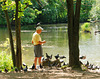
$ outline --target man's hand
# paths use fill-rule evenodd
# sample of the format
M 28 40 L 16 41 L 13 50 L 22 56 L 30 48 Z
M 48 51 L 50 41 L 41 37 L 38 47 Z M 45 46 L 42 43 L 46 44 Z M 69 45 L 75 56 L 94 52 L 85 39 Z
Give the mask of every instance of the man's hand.
M 32 43 L 33 45 L 33 40 Z
M 43 39 L 43 43 L 46 43 L 45 39 L 44 41 Z

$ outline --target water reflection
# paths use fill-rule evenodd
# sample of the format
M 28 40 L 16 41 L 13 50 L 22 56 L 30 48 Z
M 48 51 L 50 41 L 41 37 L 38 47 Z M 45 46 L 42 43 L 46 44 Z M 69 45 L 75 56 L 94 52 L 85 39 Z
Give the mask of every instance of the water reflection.
M 55 24 L 51 25 L 43 25 L 44 30 L 41 34 L 42 40 L 46 40 L 47 41 L 46 44 L 43 45 L 43 49 L 44 55 L 45 57 L 45 53 L 48 53 L 50 55 L 52 54 L 54 56 L 59 53 L 61 55 L 63 55 L 67 57 L 65 60 L 67 63 L 68 61 L 68 55 L 69 57 L 68 50 L 68 37 L 67 28 L 67 24 Z M 99 64 L 100 66 L 100 57 L 99 59 L 100 55 L 99 53 L 100 49 L 100 43 L 99 38 L 100 40 L 100 34 L 96 34 L 95 36 L 95 30 L 100 30 L 99 24 L 91 24 L 91 28 L 92 28 L 91 34 L 89 33 L 84 33 L 80 32 L 80 36 L 79 39 L 80 37 L 79 45 L 80 51 L 80 55 L 86 55 L 87 58 L 84 60 L 82 60 L 85 64 L 87 60 L 91 63 L 95 64 Z M 32 64 L 34 60 L 34 58 L 33 45 L 31 43 L 32 35 L 34 31 L 35 33 L 35 30 L 23 30 L 21 33 L 22 49 L 23 47 L 22 51 L 23 61 L 24 62 L 29 65 L 33 65 Z M 1 44 L 5 41 L 8 36 L 8 34 L 7 29 L 0 29 L 0 44 Z M 13 30 L 13 35 L 15 35 L 15 33 Z M 0 50 L 2 50 L 2 47 L 0 47 Z M 54 57 L 53 58 L 54 60 Z

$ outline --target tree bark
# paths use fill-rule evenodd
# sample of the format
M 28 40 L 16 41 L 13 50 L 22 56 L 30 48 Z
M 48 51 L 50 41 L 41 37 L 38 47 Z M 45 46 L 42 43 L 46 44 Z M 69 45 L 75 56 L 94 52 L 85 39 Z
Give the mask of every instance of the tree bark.
M 13 38 L 12 38 L 11 25 L 9 19 L 8 13 L 7 10 L 4 10 L 5 16 L 6 17 L 7 25 L 9 36 L 11 49 L 12 55 L 12 59 L 14 67 L 16 66 L 16 60 L 14 48 Z M 4 4 L 5 6 L 5 1 Z
M 15 19 L 16 33 L 16 65 L 19 70 L 20 70 L 20 68 L 22 64 L 22 59 L 21 46 L 21 41 L 20 28 L 21 27 L 20 18 L 18 18 L 18 8 L 19 10 L 18 4 L 19 0 L 15 0 L 16 4 L 16 8 Z
M 81 0 L 77 0 L 76 5 L 75 15 L 74 12 L 73 0 L 65 0 L 67 1 L 68 15 L 68 33 L 69 47 L 69 66 L 73 67 L 74 68 L 80 68 L 79 57 L 79 24 L 80 12 L 80 8 Z

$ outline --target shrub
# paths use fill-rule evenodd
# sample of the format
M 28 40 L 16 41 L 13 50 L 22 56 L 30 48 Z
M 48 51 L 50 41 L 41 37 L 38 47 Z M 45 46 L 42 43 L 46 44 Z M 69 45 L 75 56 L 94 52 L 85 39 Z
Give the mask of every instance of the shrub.
M 82 31 L 90 31 L 90 23 L 86 23 L 88 22 L 84 23 L 81 27 Z
M 8 54 L 4 51 L 3 50 L 0 54 L 0 69 L 4 70 L 6 67 L 9 71 L 11 68 L 11 66 L 13 66 L 12 58 L 10 54 Z

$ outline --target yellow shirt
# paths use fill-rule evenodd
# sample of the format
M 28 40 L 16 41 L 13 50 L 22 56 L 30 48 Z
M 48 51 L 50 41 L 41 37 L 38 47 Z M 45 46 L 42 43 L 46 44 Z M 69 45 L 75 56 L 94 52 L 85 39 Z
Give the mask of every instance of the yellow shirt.
M 40 35 L 36 32 L 35 32 L 32 37 L 32 40 L 34 45 L 38 45 L 40 43 L 38 42 L 42 40 L 41 39 Z

